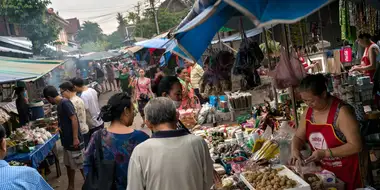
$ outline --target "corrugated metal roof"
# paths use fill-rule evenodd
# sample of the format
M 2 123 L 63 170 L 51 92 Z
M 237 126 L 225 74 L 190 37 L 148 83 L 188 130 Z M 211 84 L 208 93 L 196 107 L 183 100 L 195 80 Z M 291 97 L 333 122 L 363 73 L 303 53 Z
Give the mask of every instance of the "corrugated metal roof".
M 0 46 L 0 51 L 3 52 L 10 52 L 24 54 L 31 55 L 34 53 L 18 50 L 14 49 Z
M 20 59 L 10 58 L 4 57 L 0 57 L 0 83 L 4 83 L 13 81 L 37 78 L 44 75 L 63 63 L 63 61 L 59 60 L 42 60 Z
M 32 42 L 27 39 L 28 38 L 22 37 L 16 37 L 4 36 L 0 36 L 0 41 L 20 47 L 27 49 L 32 50 Z

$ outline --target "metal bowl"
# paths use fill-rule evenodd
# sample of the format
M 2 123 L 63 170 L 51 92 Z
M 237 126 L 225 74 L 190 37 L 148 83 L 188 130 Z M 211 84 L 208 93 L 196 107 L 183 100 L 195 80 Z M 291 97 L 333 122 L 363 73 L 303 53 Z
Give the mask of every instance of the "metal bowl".
M 375 133 L 377 134 L 372 134 L 365 137 L 365 141 L 368 142 L 376 143 L 380 143 L 380 133 Z

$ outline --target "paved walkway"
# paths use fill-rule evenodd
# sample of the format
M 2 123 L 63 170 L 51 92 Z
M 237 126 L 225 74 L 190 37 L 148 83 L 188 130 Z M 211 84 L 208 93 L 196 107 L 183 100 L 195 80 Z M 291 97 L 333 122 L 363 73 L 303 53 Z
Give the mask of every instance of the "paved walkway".
M 63 149 L 60 142 L 58 140 L 57 145 L 60 163 L 60 165 L 62 173 L 61 177 L 57 178 L 56 175 L 56 170 L 54 166 L 52 166 L 49 168 L 53 171 L 47 176 L 47 182 L 56 190 L 67 190 L 68 182 L 67 174 L 66 169 L 63 163 Z M 141 129 L 140 127 L 142 123 L 142 119 L 140 115 L 137 115 L 134 120 L 132 127 L 136 129 L 141 130 L 145 132 L 150 135 L 151 134 L 150 130 L 145 128 Z M 75 181 L 75 190 L 81 190 L 84 180 L 79 170 L 76 172 Z M 101 106 L 105 105 L 110 97 L 114 94 L 116 93 L 114 92 L 110 92 L 100 96 L 99 102 Z M 106 127 L 110 125 L 110 123 L 106 123 Z

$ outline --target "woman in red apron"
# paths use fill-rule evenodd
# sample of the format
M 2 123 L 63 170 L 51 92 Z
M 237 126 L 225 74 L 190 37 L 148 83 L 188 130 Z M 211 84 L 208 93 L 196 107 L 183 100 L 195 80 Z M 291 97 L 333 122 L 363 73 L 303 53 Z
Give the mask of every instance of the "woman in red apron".
M 297 159 L 301 163 L 320 162 L 322 168 L 333 172 L 336 176 L 346 184 L 346 189 L 351 190 L 358 188 L 362 186 L 359 168 L 359 158 L 358 154 L 361 150 L 362 146 L 358 123 L 349 106 L 344 104 L 342 101 L 332 96 L 327 93 L 326 80 L 322 74 L 317 75 L 310 75 L 304 78 L 300 86 L 300 95 L 304 101 L 309 107 L 301 119 L 300 125 L 292 142 L 292 161 L 293 165 Z M 309 144 L 313 151 L 312 155 L 307 158 L 302 158 L 300 151 L 305 143 Z
M 376 70 L 376 58 L 379 52 L 379 48 L 375 43 L 371 41 L 371 35 L 370 35 L 366 33 L 361 33 L 358 37 L 357 41 L 360 46 L 365 47 L 365 52 L 364 50 L 363 56 L 361 60 L 361 65 L 352 67 L 353 68 L 349 71 L 360 71 L 364 73 L 365 75 L 370 77 L 372 83 L 373 81 L 374 74 Z

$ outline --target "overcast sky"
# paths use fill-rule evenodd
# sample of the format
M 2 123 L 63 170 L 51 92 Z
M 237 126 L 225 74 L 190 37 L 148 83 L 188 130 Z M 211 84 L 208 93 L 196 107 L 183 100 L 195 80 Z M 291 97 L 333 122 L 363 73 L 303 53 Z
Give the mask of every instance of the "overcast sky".
M 58 11 L 60 16 L 65 19 L 77 17 L 81 22 L 88 20 L 99 23 L 105 34 L 110 34 L 116 30 L 117 25 L 116 16 L 117 12 L 121 12 L 125 14 L 129 11 L 135 11 L 134 5 L 135 6 L 139 0 L 51 0 L 52 4 L 48 7 L 54 8 L 55 12 Z

